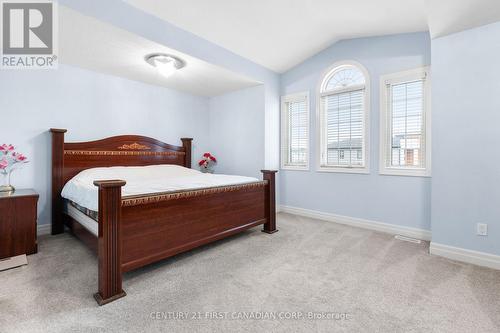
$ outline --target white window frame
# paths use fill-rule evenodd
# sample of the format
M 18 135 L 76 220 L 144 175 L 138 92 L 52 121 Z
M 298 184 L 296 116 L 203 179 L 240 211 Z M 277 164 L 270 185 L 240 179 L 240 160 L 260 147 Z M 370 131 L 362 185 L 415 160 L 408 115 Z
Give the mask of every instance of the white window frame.
M 380 169 L 379 171 L 381 175 L 412 176 L 417 177 L 431 177 L 431 82 L 430 67 L 422 67 L 414 69 L 385 75 L 381 76 L 380 83 L 380 154 L 379 158 L 380 164 Z M 392 166 L 388 163 L 389 151 L 391 143 L 389 122 L 391 118 L 390 112 L 388 104 L 390 91 L 388 86 L 422 79 L 425 78 L 424 83 L 424 89 L 423 132 L 425 143 L 423 148 L 425 151 L 425 168 L 420 168 L 400 166 L 396 167 Z
M 317 167 L 316 171 L 321 172 L 346 173 L 363 174 L 370 174 L 370 88 L 371 88 L 369 72 L 363 65 L 358 62 L 350 60 L 336 62 L 323 72 L 317 88 L 316 113 L 317 123 L 319 127 L 317 131 Z M 353 66 L 358 68 L 363 74 L 365 78 L 364 97 L 364 135 L 363 142 L 364 166 L 360 167 L 346 167 L 328 166 L 322 165 L 324 157 L 325 133 L 323 104 L 321 100 L 323 96 L 328 95 L 328 93 L 323 93 L 323 89 L 333 74 L 343 66 Z M 344 91 L 357 90 L 357 87 L 352 87 Z M 340 89 L 337 93 L 343 92 Z
M 309 171 L 310 149 L 310 110 L 309 91 L 303 92 L 286 95 L 281 97 L 281 121 L 281 134 L 280 151 L 281 169 L 288 170 Z M 287 103 L 294 102 L 301 102 L 305 100 L 306 108 L 306 126 L 307 130 L 306 163 L 305 165 L 291 165 L 285 163 L 286 157 L 284 153 L 283 145 L 286 139 L 285 136 L 288 130 L 287 125 L 288 114 Z

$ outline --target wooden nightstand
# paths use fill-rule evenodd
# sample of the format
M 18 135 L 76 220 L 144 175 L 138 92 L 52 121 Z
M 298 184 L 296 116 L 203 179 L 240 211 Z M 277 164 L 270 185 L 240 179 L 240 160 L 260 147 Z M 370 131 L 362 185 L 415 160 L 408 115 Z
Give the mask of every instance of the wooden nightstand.
M 11 257 L 33 254 L 37 252 L 37 204 L 39 196 L 34 190 L 29 189 L 17 190 L 11 193 L 7 192 L 0 192 L 0 260 Z

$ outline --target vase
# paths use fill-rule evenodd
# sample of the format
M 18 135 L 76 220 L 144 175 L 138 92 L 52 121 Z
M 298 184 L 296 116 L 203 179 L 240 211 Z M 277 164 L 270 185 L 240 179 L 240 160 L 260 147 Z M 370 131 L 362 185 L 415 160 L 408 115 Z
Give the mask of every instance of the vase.
M 201 172 L 206 173 L 214 173 L 214 172 L 213 168 L 209 167 L 208 168 L 202 167 L 201 170 Z
M 2 174 L 2 181 L 0 184 L 0 192 L 14 192 L 15 190 L 15 188 L 10 184 L 11 172 L 11 171 L 3 173 Z

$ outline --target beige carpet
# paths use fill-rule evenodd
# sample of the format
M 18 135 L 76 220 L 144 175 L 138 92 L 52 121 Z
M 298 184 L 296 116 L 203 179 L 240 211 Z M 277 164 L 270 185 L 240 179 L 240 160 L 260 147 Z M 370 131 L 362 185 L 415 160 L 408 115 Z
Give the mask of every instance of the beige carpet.
M 500 272 L 429 256 L 427 242 L 419 245 L 397 240 L 390 235 L 280 213 L 278 220 L 279 232 L 273 235 L 264 234 L 257 228 L 236 236 L 125 275 L 124 288 L 128 294 L 125 298 L 99 308 L 92 297 L 97 288 L 96 257 L 78 241 L 67 234 L 40 238 L 39 253 L 28 258 L 30 265 L 0 273 L 0 332 L 163 332 L 225 332 L 309 332 L 313 331 L 382 332 L 500 332 Z M 179 318 L 178 312 L 188 313 L 189 319 Z M 308 315 L 323 316 L 312 320 Z

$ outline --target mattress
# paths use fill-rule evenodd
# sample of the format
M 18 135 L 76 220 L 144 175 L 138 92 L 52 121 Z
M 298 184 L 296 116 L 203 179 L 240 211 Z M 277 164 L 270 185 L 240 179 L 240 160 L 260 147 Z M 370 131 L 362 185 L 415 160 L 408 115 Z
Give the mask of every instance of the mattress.
M 63 209 L 65 213 L 81 224 L 83 227 L 96 236 L 98 236 L 98 231 L 97 212 L 91 211 L 72 202 L 68 200 L 64 200 L 64 205 Z
M 126 181 L 126 185 L 122 189 L 122 197 L 135 196 L 191 190 L 259 182 L 258 178 L 240 176 L 203 173 L 199 171 L 175 165 L 153 165 L 151 166 L 127 167 L 117 167 L 95 168 L 85 170 L 81 172 L 65 184 L 61 194 L 63 198 L 68 200 L 74 204 L 66 205 L 68 209 L 75 210 L 88 217 L 81 208 L 94 212 L 98 212 L 98 189 L 93 183 L 97 180 L 101 180 L 118 179 Z
M 98 220 L 98 212 L 96 211 L 91 210 L 81 206 L 76 203 L 69 200 L 65 200 L 65 205 L 70 205 L 74 208 L 78 210 L 87 216 L 91 218 L 97 222 Z

